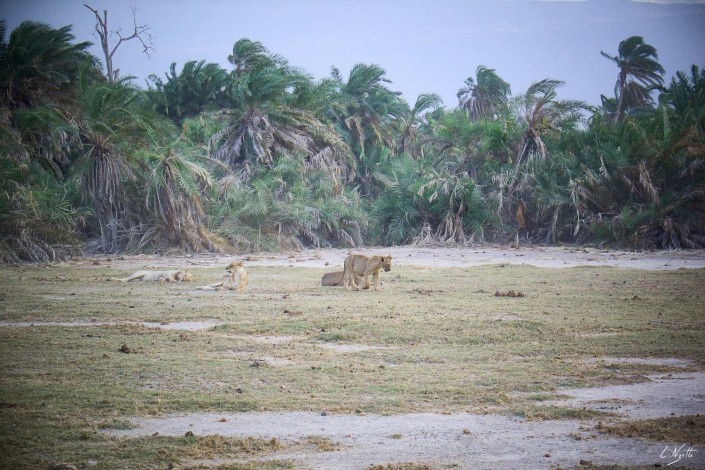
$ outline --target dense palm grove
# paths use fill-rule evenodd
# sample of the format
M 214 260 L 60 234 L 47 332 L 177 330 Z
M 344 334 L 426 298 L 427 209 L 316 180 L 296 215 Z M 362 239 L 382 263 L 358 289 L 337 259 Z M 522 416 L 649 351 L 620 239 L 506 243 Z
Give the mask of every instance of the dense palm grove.
M 350 246 L 428 242 L 464 243 L 525 240 L 537 243 L 586 243 L 637 248 L 705 248 L 705 71 L 696 66 L 665 83 L 656 50 L 638 36 L 622 40 L 615 55 L 601 52 L 615 67 L 615 93 L 596 108 L 559 97 L 561 81 L 545 78 L 518 95 L 490 68 L 481 66 L 459 87 L 457 108 L 444 107 L 438 95 L 424 94 L 409 104 L 394 91 L 383 67 L 358 63 L 346 74 L 333 67 L 330 77 L 317 81 L 252 39 L 236 41 L 227 68 L 203 61 L 187 62 L 179 72 L 175 63 L 164 77 L 152 76 L 149 89 L 139 89 L 129 77 L 111 84 L 102 74 L 99 60 L 87 52 L 89 44 L 76 42 L 69 26 L 58 29 L 27 21 L 8 34 L 0 22 L 0 254 L 5 261 L 50 261 L 73 251 L 113 253 L 130 252 L 269 250 L 307 246 Z

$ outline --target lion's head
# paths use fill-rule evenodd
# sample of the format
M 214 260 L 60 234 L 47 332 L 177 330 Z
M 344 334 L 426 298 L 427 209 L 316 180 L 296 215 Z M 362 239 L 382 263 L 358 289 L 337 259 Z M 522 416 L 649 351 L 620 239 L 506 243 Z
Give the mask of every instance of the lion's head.
M 187 282 L 191 282 L 195 281 L 195 278 L 192 273 L 191 273 L 187 270 L 183 271 L 179 271 L 175 277 L 177 281 Z
M 389 272 L 391 269 L 392 259 L 392 255 L 387 255 L 389 256 L 382 256 L 381 259 L 381 263 L 383 268 L 385 272 Z
M 235 262 L 231 262 L 226 268 L 226 272 L 233 273 L 243 266 L 243 262 L 241 261 L 233 261 Z

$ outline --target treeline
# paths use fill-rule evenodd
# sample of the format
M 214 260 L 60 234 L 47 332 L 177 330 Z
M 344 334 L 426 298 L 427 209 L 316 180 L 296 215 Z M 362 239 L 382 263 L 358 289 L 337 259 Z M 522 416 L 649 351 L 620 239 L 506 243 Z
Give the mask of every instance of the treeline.
M 411 104 L 394 91 L 383 67 L 358 63 L 346 74 L 333 67 L 330 78 L 315 80 L 254 40 L 242 39 L 234 43 L 229 69 L 203 61 L 188 61 L 179 72 L 175 63 L 164 77 L 151 76 L 149 89 L 139 89 L 129 77 L 112 83 L 104 78 L 99 60 L 87 52 L 88 42 L 76 42 L 69 27 L 55 29 L 40 23 L 24 22 L 7 36 L 3 21 L 0 25 L 0 251 L 4 261 L 50 261 L 72 251 L 113 253 L 132 252 L 271 250 L 311 246 L 352 246 L 422 242 L 462 243 L 525 240 L 540 243 L 585 243 L 638 248 L 705 248 L 705 71 L 696 66 L 665 83 L 655 49 L 636 36 L 619 43 L 617 55 L 602 54 L 615 64 L 615 97 L 603 97 L 599 108 L 559 97 L 560 81 L 545 78 L 518 95 L 492 69 L 480 65 L 459 91 L 457 107 L 447 109 L 436 94 L 422 94 Z

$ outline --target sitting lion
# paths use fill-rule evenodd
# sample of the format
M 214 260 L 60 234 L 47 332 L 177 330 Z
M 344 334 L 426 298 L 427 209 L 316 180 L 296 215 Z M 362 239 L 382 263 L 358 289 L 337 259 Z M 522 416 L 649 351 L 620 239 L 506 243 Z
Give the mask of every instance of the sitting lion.
M 340 271 L 338 272 L 334 272 L 323 274 L 321 282 L 322 286 L 343 286 L 344 271 Z M 354 281 L 357 286 L 362 282 L 362 277 L 354 274 Z
M 234 290 L 245 290 L 249 282 L 249 277 L 247 271 L 244 269 L 242 261 L 236 261 L 229 264 L 226 268 L 229 277 L 227 281 L 215 283 L 210 285 L 197 287 L 198 290 L 221 290 L 225 289 Z
M 194 276 L 187 270 L 152 271 L 146 270 L 140 270 L 125 278 L 108 278 L 112 281 L 129 282 L 134 280 L 145 281 L 170 282 L 191 282 L 195 280 Z
M 380 268 L 387 272 L 391 270 L 391 265 L 392 259 L 391 255 L 385 256 L 368 256 L 357 254 L 349 254 L 344 261 L 344 268 L 343 283 L 349 291 L 351 282 L 357 290 L 361 289 L 355 281 L 355 276 L 359 276 L 363 277 L 365 282 L 364 289 L 369 289 L 370 285 L 368 277 L 371 273 L 373 276 L 374 286 L 374 290 L 378 290 L 378 277 Z

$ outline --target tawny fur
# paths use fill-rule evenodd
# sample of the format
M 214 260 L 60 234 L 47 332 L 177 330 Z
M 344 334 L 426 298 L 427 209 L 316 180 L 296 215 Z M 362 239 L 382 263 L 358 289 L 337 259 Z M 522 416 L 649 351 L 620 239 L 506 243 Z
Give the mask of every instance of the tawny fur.
M 148 270 L 140 270 L 125 278 L 110 278 L 111 281 L 128 282 L 135 280 L 142 281 L 169 282 L 191 282 L 195 280 L 194 276 L 187 270 L 150 271 Z
M 378 278 L 381 268 L 386 272 L 391 271 L 392 255 L 384 256 L 368 256 L 357 254 L 349 254 L 344 261 L 344 268 L 343 283 L 348 290 L 350 290 L 350 283 L 356 289 L 360 290 L 360 286 L 355 282 L 355 277 L 359 276 L 364 278 L 364 289 L 369 289 L 370 285 L 368 276 L 372 273 L 374 285 L 374 290 L 378 290 Z
M 232 290 L 239 290 L 241 291 L 246 289 L 249 282 L 249 277 L 247 271 L 244 269 L 242 261 L 237 261 L 229 264 L 226 268 L 226 272 L 229 273 L 229 277 L 227 281 L 215 283 L 210 285 L 197 287 L 198 290 L 221 290 L 225 289 Z
M 343 286 L 344 271 L 340 271 L 338 272 L 334 272 L 323 274 L 321 282 L 322 286 Z M 357 285 L 362 284 L 362 278 L 356 274 L 354 278 Z

